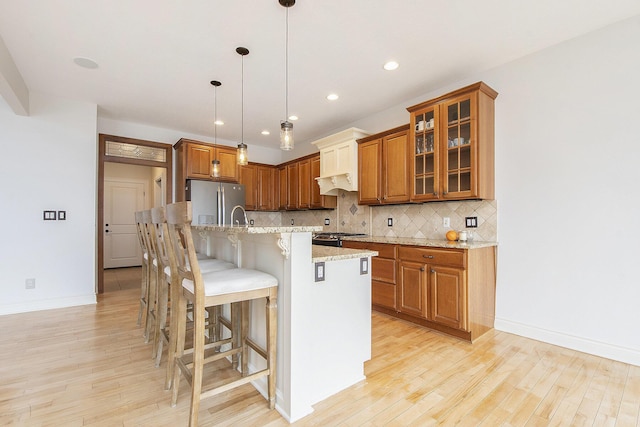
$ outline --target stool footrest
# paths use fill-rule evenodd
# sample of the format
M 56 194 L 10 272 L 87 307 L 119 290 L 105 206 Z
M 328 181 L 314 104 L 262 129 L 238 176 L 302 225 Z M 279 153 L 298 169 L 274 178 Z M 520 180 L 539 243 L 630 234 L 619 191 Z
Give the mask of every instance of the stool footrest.
M 200 394 L 200 400 L 225 392 L 234 388 L 250 382 L 262 377 L 269 375 L 269 369 L 264 369 L 264 370 L 257 372 L 253 374 L 233 381 L 218 387 L 205 391 Z

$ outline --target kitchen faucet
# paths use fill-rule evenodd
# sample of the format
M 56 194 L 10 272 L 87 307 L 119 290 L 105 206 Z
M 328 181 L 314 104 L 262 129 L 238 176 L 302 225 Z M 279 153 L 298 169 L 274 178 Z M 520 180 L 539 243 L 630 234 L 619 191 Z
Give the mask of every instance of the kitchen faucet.
M 245 224 L 244 222 L 244 226 L 246 226 L 248 225 L 248 221 L 245 208 L 244 207 L 240 205 L 237 205 L 233 207 L 230 217 L 231 217 L 231 227 L 235 226 L 234 225 L 233 220 L 236 209 L 241 209 L 243 213 Z M 238 226 L 240 226 L 239 222 L 237 219 L 236 221 L 238 224 Z

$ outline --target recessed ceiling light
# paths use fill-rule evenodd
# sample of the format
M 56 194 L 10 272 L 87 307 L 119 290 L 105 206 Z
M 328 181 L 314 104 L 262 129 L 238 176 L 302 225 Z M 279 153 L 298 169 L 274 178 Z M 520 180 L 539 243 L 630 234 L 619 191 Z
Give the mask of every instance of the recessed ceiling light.
M 332 101 L 335 100 L 336 100 L 340 97 L 336 94 L 332 93 L 327 96 L 327 99 Z
M 94 69 L 98 68 L 98 64 L 94 61 L 88 58 L 82 57 L 75 57 L 74 59 L 73 57 L 73 62 L 77 65 L 83 68 L 90 69 Z
M 264 130 L 260 133 L 263 135 L 270 135 L 270 132 L 268 130 Z
M 298 120 L 298 116 L 292 115 L 288 117 L 289 120 L 294 121 Z
M 217 120 L 213 122 L 215 123 L 214 124 L 218 126 L 224 125 L 224 122 L 221 120 Z
M 383 67 L 386 70 L 391 71 L 396 69 L 400 66 L 399 65 L 396 61 L 390 61 L 386 63 L 385 63 Z

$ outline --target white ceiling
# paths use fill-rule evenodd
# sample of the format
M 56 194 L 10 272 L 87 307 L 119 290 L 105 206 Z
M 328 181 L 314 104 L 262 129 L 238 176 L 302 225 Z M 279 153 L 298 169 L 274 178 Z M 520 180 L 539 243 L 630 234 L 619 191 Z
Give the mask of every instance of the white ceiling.
M 218 139 L 238 142 L 241 138 L 241 57 L 234 50 L 242 45 L 251 51 L 244 61 L 244 142 L 278 148 L 279 124 L 285 115 L 285 9 L 275 0 L 0 0 L 0 33 L 28 89 L 98 104 L 100 117 L 141 123 L 201 135 L 213 135 L 213 89 L 209 81 L 215 79 L 223 82 L 217 93 L 218 117 L 226 123 L 218 129 Z M 289 113 L 301 117 L 294 125 L 297 142 L 310 141 L 367 116 L 476 73 L 640 13 L 639 0 L 439 0 L 299 0 L 289 11 Z M 79 56 L 94 59 L 100 67 L 91 71 L 74 65 L 73 58 Z M 395 72 L 384 71 L 381 65 L 392 58 L 401 64 Z M 339 93 L 339 100 L 331 102 L 324 97 L 331 92 Z M 268 137 L 260 134 L 264 128 L 272 132 Z

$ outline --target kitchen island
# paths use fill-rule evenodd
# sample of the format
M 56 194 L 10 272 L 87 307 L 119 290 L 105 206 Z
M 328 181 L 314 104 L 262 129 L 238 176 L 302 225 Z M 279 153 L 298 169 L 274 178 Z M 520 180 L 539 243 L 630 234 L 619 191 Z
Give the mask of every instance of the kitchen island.
M 313 412 L 312 405 L 364 379 L 364 363 L 371 358 L 371 288 L 370 259 L 378 253 L 368 250 L 315 247 L 311 243 L 311 233 L 321 231 L 322 227 L 313 226 L 269 227 L 226 227 L 194 224 L 194 242 L 198 251 L 241 266 L 266 272 L 278 278 L 278 326 L 276 408 L 288 422 L 293 422 Z M 264 304 L 252 303 L 252 317 L 251 334 L 260 345 L 264 345 Z M 260 357 L 251 357 L 249 362 L 253 369 L 263 369 L 264 363 Z M 266 396 L 266 378 L 252 383 L 262 394 Z

